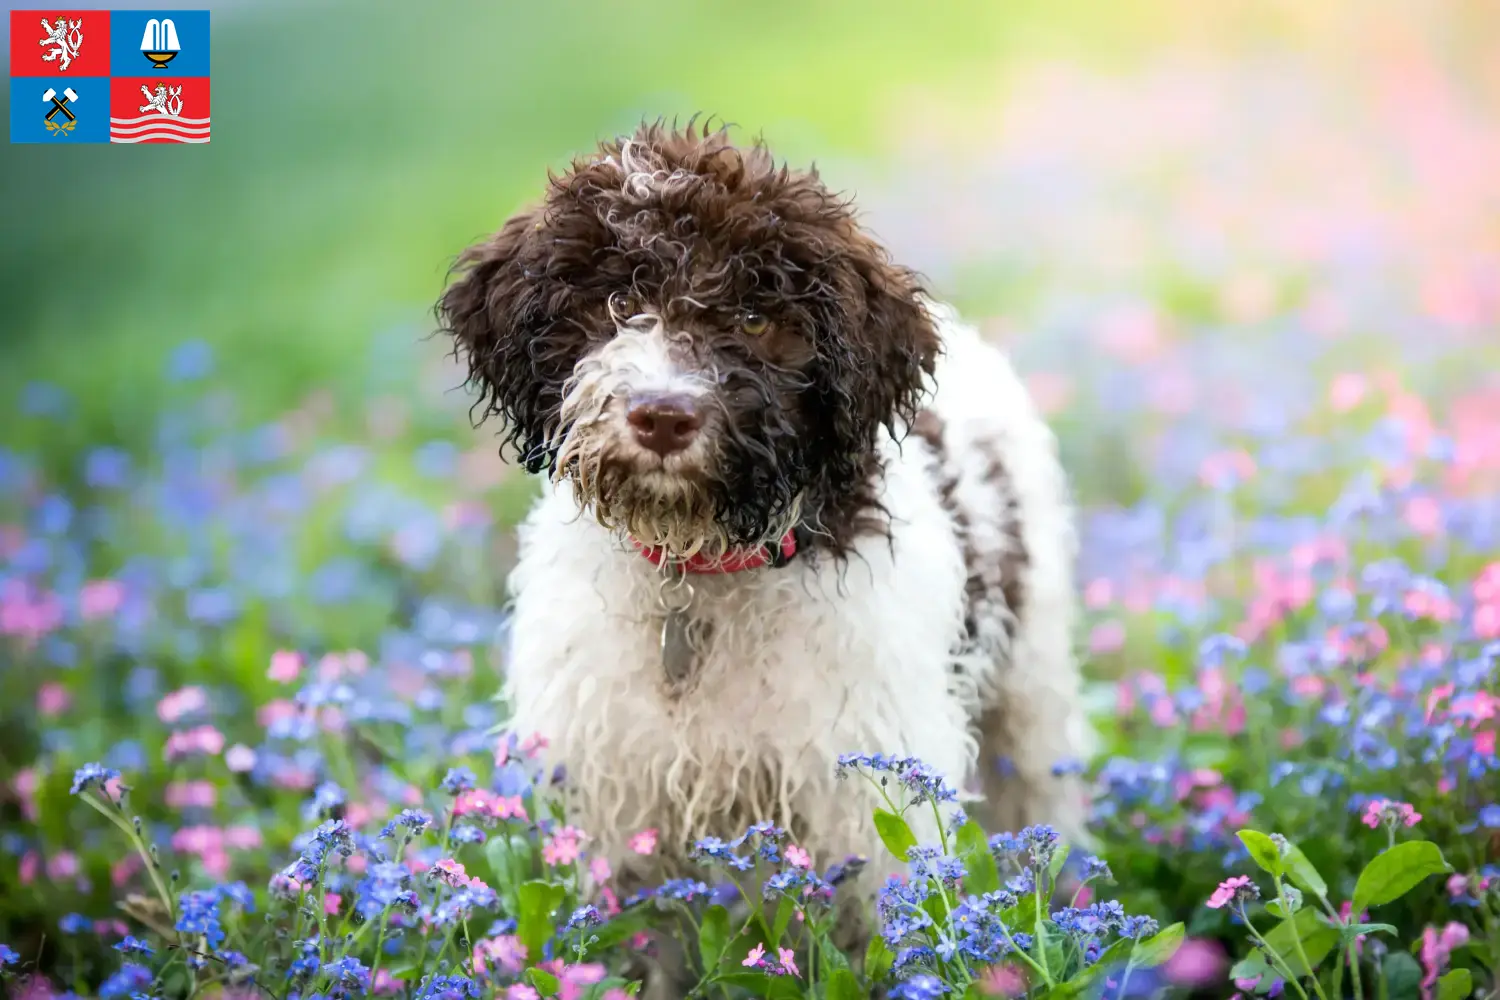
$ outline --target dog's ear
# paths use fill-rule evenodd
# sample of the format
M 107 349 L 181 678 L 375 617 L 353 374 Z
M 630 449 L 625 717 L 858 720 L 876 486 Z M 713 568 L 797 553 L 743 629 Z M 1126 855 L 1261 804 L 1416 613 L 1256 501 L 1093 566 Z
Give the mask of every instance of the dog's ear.
M 919 278 L 911 271 L 890 263 L 882 247 L 853 225 L 842 227 L 836 250 L 827 261 L 834 266 L 825 279 L 818 311 L 818 351 L 806 413 L 816 442 L 813 465 L 818 490 L 827 501 L 862 494 L 871 470 L 870 458 L 882 428 L 895 432 L 898 420 L 909 423 L 913 419 L 940 351 L 940 336 L 924 302 L 925 294 Z
M 551 197 L 544 204 L 514 216 L 492 237 L 463 251 L 453 268 L 453 280 L 436 306 L 440 330 L 453 338 L 454 355 L 467 367 L 469 384 L 481 394 L 476 406 L 480 420 L 493 415 L 502 418 L 504 439 L 529 473 L 550 470 L 555 456 L 554 433 L 566 383 L 592 335 L 587 290 L 580 286 L 592 248 L 608 238 L 595 214 L 566 199 Z

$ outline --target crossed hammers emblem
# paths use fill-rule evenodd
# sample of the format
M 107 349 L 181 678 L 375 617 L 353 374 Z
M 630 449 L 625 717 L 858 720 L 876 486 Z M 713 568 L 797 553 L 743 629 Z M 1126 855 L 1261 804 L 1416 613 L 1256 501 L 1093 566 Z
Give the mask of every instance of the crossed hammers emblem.
M 70 122 L 76 120 L 76 116 L 69 110 L 68 105 L 79 101 L 79 95 L 70 87 L 65 89 L 60 100 L 56 91 L 50 88 L 44 93 L 42 100 L 50 103 L 54 106 L 46 114 L 46 120 L 51 122 L 60 111 Z

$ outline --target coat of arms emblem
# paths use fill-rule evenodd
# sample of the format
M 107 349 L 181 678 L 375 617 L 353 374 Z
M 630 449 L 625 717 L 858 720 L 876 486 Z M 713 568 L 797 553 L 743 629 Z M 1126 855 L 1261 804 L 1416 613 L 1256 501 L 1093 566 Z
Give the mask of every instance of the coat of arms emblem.
M 60 60 L 60 69 L 65 72 L 79 53 L 83 39 L 82 20 L 69 20 L 59 15 L 54 26 L 45 16 L 40 22 L 46 36 L 39 40 L 40 45 L 53 47 L 41 58 L 46 62 L 55 62 Z

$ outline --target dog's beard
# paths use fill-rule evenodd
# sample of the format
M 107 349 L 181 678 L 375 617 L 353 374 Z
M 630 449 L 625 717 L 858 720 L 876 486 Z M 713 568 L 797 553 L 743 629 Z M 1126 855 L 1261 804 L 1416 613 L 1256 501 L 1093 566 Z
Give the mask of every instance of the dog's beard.
M 662 549 L 676 557 L 721 558 L 736 550 L 778 542 L 799 521 L 799 501 L 785 485 L 757 490 L 730 489 L 719 478 L 693 470 L 642 469 L 625 455 L 612 434 L 570 430 L 559 452 L 554 478 L 570 483 L 578 506 L 610 531 L 627 535 L 643 546 Z
M 798 492 L 789 475 L 802 467 L 801 460 L 779 454 L 794 442 L 789 425 L 766 410 L 773 395 L 764 384 L 754 392 L 756 420 L 747 428 L 738 425 L 720 380 L 712 372 L 685 372 L 672 366 L 660 328 L 644 330 L 622 329 L 614 341 L 580 363 L 566 388 L 557 423 L 549 439 L 556 449 L 554 480 L 570 482 L 578 506 L 611 531 L 628 535 L 643 546 L 662 549 L 676 557 L 720 558 L 735 550 L 778 542 L 798 522 Z M 620 408 L 643 372 L 670 379 L 677 389 L 694 394 L 708 414 L 700 439 L 686 451 L 658 459 L 632 444 Z
M 608 435 L 570 434 L 559 454 L 556 478 L 568 480 L 580 509 L 591 513 L 599 524 L 616 533 L 625 533 L 641 544 L 685 557 L 700 553 L 709 557 L 724 555 L 732 545 L 728 532 L 716 521 L 714 500 L 705 485 L 693 478 L 659 469 L 641 471 L 627 458 L 622 458 Z

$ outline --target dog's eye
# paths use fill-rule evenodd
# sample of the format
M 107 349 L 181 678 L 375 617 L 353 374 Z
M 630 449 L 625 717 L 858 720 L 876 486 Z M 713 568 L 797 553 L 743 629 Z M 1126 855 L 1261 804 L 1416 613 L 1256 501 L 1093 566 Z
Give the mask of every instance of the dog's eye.
M 636 315 L 639 311 L 638 304 L 634 297 L 628 294 L 620 292 L 614 292 L 609 296 L 608 305 L 612 317 L 618 321 L 624 321 Z
M 748 335 L 757 337 L 762 335 L 769 329 L 770 321 L 765 315 L 753 312 L 742 315 L 739 325 L 741 330 Z

